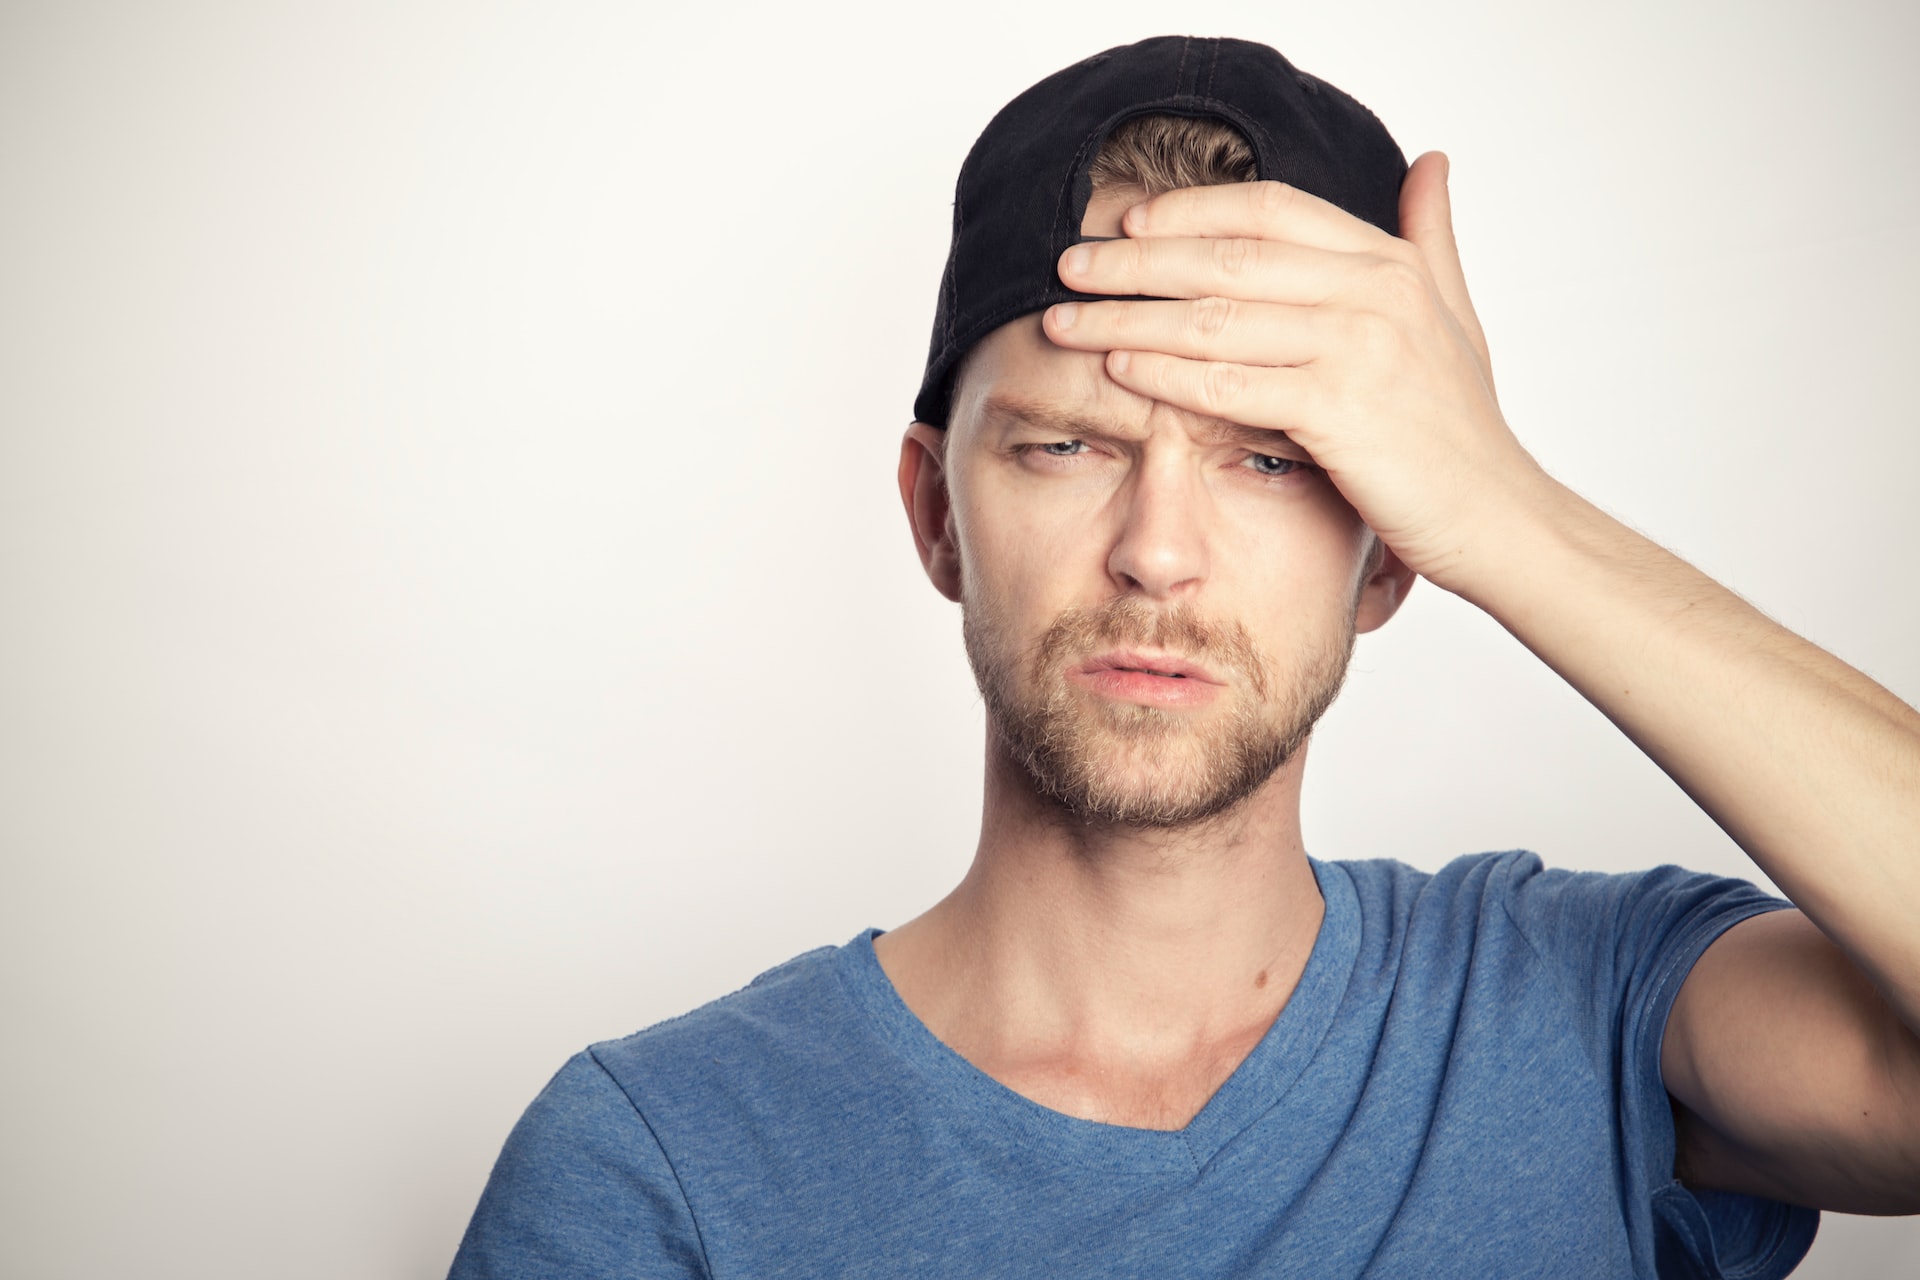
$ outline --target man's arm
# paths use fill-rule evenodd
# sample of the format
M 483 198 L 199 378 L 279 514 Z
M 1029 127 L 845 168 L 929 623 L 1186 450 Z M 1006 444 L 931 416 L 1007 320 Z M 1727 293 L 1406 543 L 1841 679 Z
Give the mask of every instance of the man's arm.
M 1914 1109 L 1920 1102 L 1915 1073 L 1916 1041 L 1864 974 L 1800 912 L 1779 911 L 1738 924 L 1707 950 L 1688 977 L 1672 1012 L 1662 1054 L 1662 1075 L 1675 1104 L 1677 1175 L 1686 1183 L 1855 1213 L 1896 1214 L 1920 1212 L 1920 1156 L 1916 1156 Z
M 1920 1212 L 1920 716 L 1859 672 L 1781 628 L 1717 584 L 1552 481 L 1514 439 L 1497 408 L 1487 352 L 1454 249 L 1442 156 L 1417 160 L 1402 190 L 1402 241 L 1308 195 L 1274 183 L 1171 192 L 1128 212 L 1127 239 L 1070 249 L 1060 267 L 1067 284 L 1091 292 L 1176 299 L 1081 305 L 1069 330 L 1048 314 L 1046 332 L 1061 345 L 1109 352 L 1108 373 L 1128 389 L 1208 415 L 1289 432 L 1404 563 L 1484 609 L 1586 696 L 1688 792 L 1818 927 L 1765 919 L 1737 925 L 1710 948 L 1686 983 L 1669 1024 L 1662 1065 L 1681 1113 L 1681 1168 L 1704 1185 L 1753 1191 L 1816 1206 Z
M 1678 1105 L 1679 1171 L 1692 1183 L 1851 1212 L 1920 1213 L 1920 877 L 1920 716 L 1863 675 L 1775 624 L 1692 568 L 1567 493 L 1519 528 L 1505 578 L 1468 594 L 1598 706 L 1726 830 L 1803 912 L 1775 913 L 1738 924 L 1709 948 L 1685 982 L 1669 1021 L 1662 1056 L 1663 1079 Z

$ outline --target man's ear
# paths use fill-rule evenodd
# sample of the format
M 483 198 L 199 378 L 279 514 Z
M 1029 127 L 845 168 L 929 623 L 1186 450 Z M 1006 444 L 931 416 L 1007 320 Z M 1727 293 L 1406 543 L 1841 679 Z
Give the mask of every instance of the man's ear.
M 1374 547 L 1359 591 L 1355 620 L 1356 631 L 1363 633 L 1370 632 L 1382 626 L 1395 614 L 1418 575 L 1375 535 Z
M 922 563 L 932 583 L 947 599 L 959 602 L 961 594 L 960 562 L 951 509 L 944 459 L 947 432 L 924 423 L 913 422 L 903 437 L 898 473 L 899 489 Z

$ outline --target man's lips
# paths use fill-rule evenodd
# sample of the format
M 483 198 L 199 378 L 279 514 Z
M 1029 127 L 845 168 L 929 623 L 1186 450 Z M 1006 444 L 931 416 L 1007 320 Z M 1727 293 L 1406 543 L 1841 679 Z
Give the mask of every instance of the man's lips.
M 1116 651 L 1094 656 L 1076 668 L 1079 674 L 1096 675 L 1102 672 L 1129 672 L 1174 679 L 1189 680 L 1212 685 L 1224 684 L 1206 668 L 1178 656 L 1132 651 Z
M 1212 702 L 1224 683 L 1205 668 L 1177 656 L 1128 651 L 1103 653 L 1069 669 L 1068 680 L 1103 696 L 1144 705 L 1170 708 L 1199 706 Z

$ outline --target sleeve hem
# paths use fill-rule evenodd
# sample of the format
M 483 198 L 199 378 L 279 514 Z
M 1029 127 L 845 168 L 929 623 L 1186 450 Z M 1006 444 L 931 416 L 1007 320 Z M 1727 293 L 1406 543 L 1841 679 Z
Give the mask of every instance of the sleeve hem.
M 1636 1059 L 1627 1067 L 1638 1083 L 1634 1091 L 1651 1113 L 1640 1118 L 1643 1154 L 1655 1179 L 1666 1179 L 1653 1190 L 1655 1219 L 1671 1233 L 1694 1270 L 1682 1273 L 1731 1280 L 1770 1280 L 1787 1275 L 1804 1257 L 1818 1231 L 1818 1211 L 1758 1197 L 1708 1190 L 1697 1192 L 1672 1177 L 1678 1143 L 1661 1065 L 1666 1027 L 1681 987 L 1704 952 L 1730 928 L 1751 918 L 1792 907 L 1790 901 L 1758 896 L 1721 912 L 1699 912 L 1686 923 L 1682 941 L 1655 975 L 1628 1038 Z M 1721 1249 L 1731 1236 L 1743 1246 L 1739 1255 L 1721 1259 Z

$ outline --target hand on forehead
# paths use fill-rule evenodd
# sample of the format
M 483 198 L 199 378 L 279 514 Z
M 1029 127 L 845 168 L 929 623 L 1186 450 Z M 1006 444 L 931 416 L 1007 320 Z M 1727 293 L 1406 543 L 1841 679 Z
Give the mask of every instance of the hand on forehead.
M 1036 313 L 1004 324 L 977 347 L 961 385 L 950 430 L 961 433 L 984 432 L 988 442 L 1010 430 L 1038 430 L 1061 439 L 1105 440 L 1115 444 L 1140 443 L 1167 432 L 1205 446 L 1232 442 L 1268 454 L 1308 461 L 1307 453 L 1281 433 L 1203 415 L 1132 389 L 1110 377 L 1104 353 L 1073 350 L 1048 341 Z
M 1094 192 L 1080 226 L 1082 235 L 1115 238 L 1177 237 L 1279 239 L 1341 252 L 1374 252 L 1398 238 L 1308 192 L 1278 182 L 1262 181 L 1175 189 L 1150 197 L 1140 188 L 1124 187 Z

